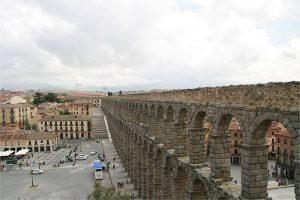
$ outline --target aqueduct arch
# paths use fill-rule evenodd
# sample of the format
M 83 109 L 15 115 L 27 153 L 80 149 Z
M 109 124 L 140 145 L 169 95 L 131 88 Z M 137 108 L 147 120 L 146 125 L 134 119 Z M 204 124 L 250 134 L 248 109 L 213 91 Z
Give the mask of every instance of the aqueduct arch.
M 300 83 L 273 83 L 264 85 L 234 86 L 201 89 L 127 95 L 109 97 L 102 99 L 102 107 L 107 117 L 113 140 L 119 146 L 118 151 L 122 158 L 127 158 L 125 166 L 133 183 L 141 198 L 165 199 L 164 197 L 173 198 L 173 195 L 183 195 L 174 191 L 186 191 L 186 196 L 181 198 L 194 199 L 248 199 L 266 198 L 268 194 L 266 172 L 267 155 L 265 139 L 266 129 L 273 120 L 282 123 L 291 134 L 294 140 L 295 156 L 295 191 L 296 199 L 300 199 L 300 138 L 299 101 L 298 90 Z M 230 180 L 226 155 L 228 147 L 227 142 L 221 136 L 227 136 L 228 126 L 232 117 L 236 118 L 240 124 L 244 139 L 242 147 L 242 187 L 238 196 L 230 190 L 224 189 L 226 184 L 235 187 Z M 205 130 L 203 120 L 210 122 L 212 129 L 210 141 L 211 161 L 207 163 L 205 157 Z M 174 179 L 180 176 L 184 177 L 180 180 L 187 180 L 180 184 L 175 184 Z M 151 125 L 163 128 L 151 130 Z M 141 174 L 146 175 L 146 179 L 139 179 Z M 262 168 L 254 171 L 254 165 Z M 272 97 L 272 91 L 277 91 L 276 95 Z M 151 123 L 151 117 L 156 120 Z M 279 96 L 278 91 L 283 92 Z M 121 107 L 120 111 L 116 107 Z M 222 156 L 222 161 L 218 160 Z

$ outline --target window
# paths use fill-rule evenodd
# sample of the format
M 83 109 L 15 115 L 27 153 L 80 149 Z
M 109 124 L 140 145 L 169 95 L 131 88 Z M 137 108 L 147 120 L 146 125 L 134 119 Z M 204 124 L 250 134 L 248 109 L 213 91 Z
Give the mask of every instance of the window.
M 238 149 L 234 149 L 235 154 L 238 154 Z
M 30 144 L 28 145 L 31 145 L 31 141 L 27 142 Z
M 41 140 L 40 143 L 43 144 L 43 140 Z
M 238 141 L 236 139 L 234 142 L 234 146 L 237 147 L 238 143 Z
M 291 146 L 294 146 L 294 143 L 292 139 L 291 142 Z
M 49 140 L 47 140 L 47 145 L 49 145 Z
M 284 139 L 284 144 L 287 144 L 287 139 Z
M 277 148 L 277 152 L 280 156 L 281 152 L 280 147 Z
M 243 136 L 243 134 L 241 132 L 240 135 L 241 139 Z
M 280 138 L 277 138 L 277 142 L 280 143 Z
M 237 133 L 234 133 L 234 136 L 237 137 Z
M 274 132 L 272 132 L 272 136 L 274 136 Z
M 37 145 L 37 141 L 36 140 L 34 144 Z

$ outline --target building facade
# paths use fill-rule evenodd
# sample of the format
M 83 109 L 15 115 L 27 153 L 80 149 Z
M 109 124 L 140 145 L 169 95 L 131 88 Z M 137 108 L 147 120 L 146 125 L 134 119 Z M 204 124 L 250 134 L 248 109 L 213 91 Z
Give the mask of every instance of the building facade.
M 75 115 L 90 115 L 90 108 L 92 107 L 92 103 L 71 103 L 67 106 L 67 110 L 71 113 Z
M 54 132 L 58 134 L 60 138 L 77 139 L 90 139 L 94 138 L 91 131 L 91 117 L 83 115 L 55 115 L 57 116 L 52 116 L 46 117 L 40 120 L 38 124 L 38 128 L 40 131 L 49 132 Z
M 37 123 L 37 109 L 35 106 L 25 103 L 27 104 L 1 104 L 0 107 L 0 121 L 3 127 L 4 126 L 8 126 L 22 128 L 24 127 L 24 124 L 27 120 L 31 125 Z
M 277 173 L 281 175 L 283 177 L 285 177 L 293 179 L 295 172 L 294 163 L 295 155 L 294 146 L 294 142 L 291 136 L 285 128 L 282 128 L 276 135 L 276 140 L 275 144 L 276 152 L 276 159 Z
M 60 138 L 55 133 L 37 132 L 29 132 L 31 133 L 11 134 L 6 134 L 0 135 L 0 150 L 2 151 L 11 150 L 16 152 L 22 149 L 27 149 L 31 152 L 51 152 L 58 147 Z
M 241 147 L 243 143 L 243 134 L 239 126 L 238 122 L 234 119 L 233 119 L 229 126 L 229 130 L 231 143 L 231 164 L 240 164 L 241 150 L 240 146 Z

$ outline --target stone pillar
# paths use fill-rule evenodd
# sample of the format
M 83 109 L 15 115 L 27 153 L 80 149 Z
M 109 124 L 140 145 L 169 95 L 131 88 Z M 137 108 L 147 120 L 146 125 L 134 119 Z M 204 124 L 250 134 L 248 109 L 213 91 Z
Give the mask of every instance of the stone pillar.
M 125 131 L 126 141 L 126 154 L 124 162 L 125 163 L 124 167 L 125 165 L 125 169 L 127 172 L 129 176 L 130 174 L 130 168 L 129 168 L 131 160 L 131 154 L 130 139 L 129 134 L 130 134 L 128 130 Z
M 204 163 L 206 159 L 205 146 L 205 137 L 206 129 L 204 128 L 192 128 L 190 129 L 189 130 L 189 160 L 190 164 L 197 164 Z
M 163 143 L 163 145 L 165 141 L 164 134 L 165 130 L 165 126 L 164 119 L 155 119 L 155 131 L 154 135 L 156 139 L 159 143 Z
M 185 129 L 184 129 L 182 124 L 177 124 L 179 123 L 175 124 L 174 125 L 174 126 L 176 133 L 175 147 L 174 148 L 175 150 L 174 155 L 177 157 L 183 157 L 187 156 L 187 134 L 185 133 Z
M 295 182 L 295 196 L 297 200 L 300 200 L 300 137 L 299 135 L 295 138 L 294 139 L 294 144 L 295 160 L 294 159 L 295 174 L 294 178 Z M 299 133 L 300 131 L 298 130 L 295 132 Z
M 159 159 L 155 158 L 153 164 L 153 199 L 160 199 L 162 184 L 161 185 L 162 179 L 162 173 L 161 175 L 162 166 L 161 159 Z
M 154 165 L 153 164 L 153 149 L 149 149 L 147 153 L 147 174 L 146 172 L 147 176 L 147 194 L 146 199 L 153 199 L 154 195 L 153 197 L 154 180 L 153 172 L 155 169 Z
M 142 145 L 139 140 L 137 147 L 137 155 L 138 153 L 137 160 L 137 186 L 138 198 L 141 198 L 142 196 L 142 186 L 143 182 L 142 184 L 143 177 L 141 176 L 143 176 L 142 169 L 143 171 L 142 166 L 142 158 L 143 160 L 142 155 L 143 155 L 142 152 L 143 148 L 142 150 Z
M 156 120 L 152 117 L 150 115 L 148 125 L 148 131 L 147 135 L 151 137 L 152 136 L 156 136 L 156 126 L 157 128 Z
M 174 183 L 172 179 L 172 169 L 170 169 L 166 166 L 162 166 L 162 186 L 161 195 L 161 199 L 167 199 L 165 200 L 173 199 L 173 187 L 172 187 Z
M 211 134 L 210 137 L 210 159 L 211 165 L 212 177 L 216 179 L 223 179 L 221 180 L 225 182 L 233 180 L 230 176 L 230 165 L 231 167 L 230 159 L 231 155 L 230 150 L 230 137 L 227 135 L 221 135 Z
M 142 177 L 141 175 L 142 181 L 142 199 L 146 199 L 147 195 L 147 187 L 148 189 L 147 183 L 148 179 L 147 178 L 147 162 L 148 164 L 147 157 L 147 146 L 143 146 L 142 149 L 142 164 L 141 169 Z
M 268 196 L 267 190 L 268 180 L 268 149 L 267 145 L 252 145 L 244 144 L 242 145 L 241 168 L 241 176 L 242 186 L 241 199 L 248 199 L 246 200 L 255 199 L 266 199 Z
M 176 132 L 175 133 L 175 128 L 173 123 L 167 120 L 165 122 L 164 139 L 164 145 L 166 149 L 173 149 L 174 147 L 174 140 Z
M 177 176 L 178 177 L 174 178 L 174 199 L 187 199 L 187 185 L 188 179 L 183 169 L 178 169 Z
M 296 200 L 300 200 L 300 162 L 299 160 L 295 160 L 297 161 L 294 161 L 295 173 L 294 179 L 295 181 L 295 185 L 294 183 L 295 187 L 295 194 Z
M 210 199 L 212 198 L 207 198 L 207 192 L 205 190 L 204 185 L 198 180 L 193 181 L 195 182 L 191 181 L 187 189 L 187 199 L 190 200 Z
M 131 178 L 134 185 L 134 189 L 137 190 L 138 183 L 137 179 L 138 175 L 138 146 L 137 142 L 133 140 L 133 142 L 131 144 L 132 149 L 131 152 L 132 157 L 131 168 Z

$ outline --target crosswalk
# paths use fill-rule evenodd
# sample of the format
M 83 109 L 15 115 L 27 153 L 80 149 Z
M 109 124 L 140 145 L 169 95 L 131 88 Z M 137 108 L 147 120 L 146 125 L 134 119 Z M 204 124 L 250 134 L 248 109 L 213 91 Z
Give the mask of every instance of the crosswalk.
M 59 167 L 65 169 L 80 168 L 85 168 L 92 167 L 93 165 L 93 163 L 76 163 L 75 165 L 71 164 L 69 164 Z M 115 164 L 115 167 L 117 167 L 121 165 L 121 163 L 114 163 L 110 163 L 109 167 L 112 168 L 113 164 Z
M 66 169 L 75 168 L 85 168 L 92 167 L 93 163 L 76 163 L 75 165 L 71 164 L 69 164 L 59 167 L 62 168 Z

